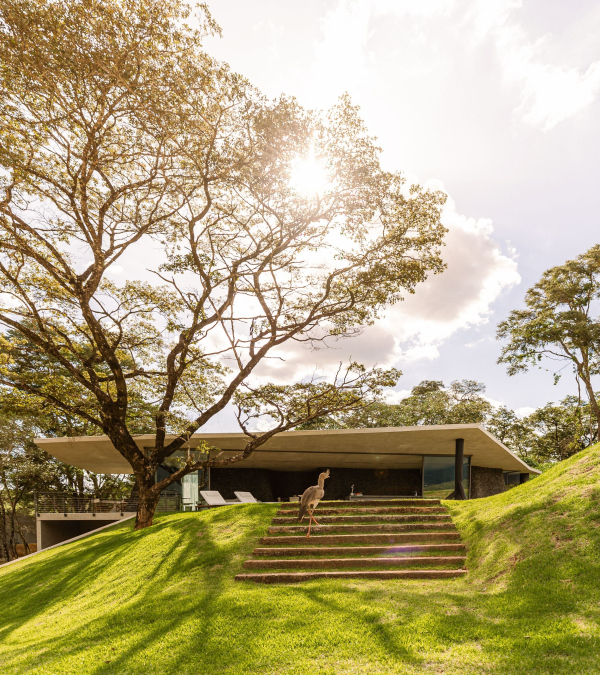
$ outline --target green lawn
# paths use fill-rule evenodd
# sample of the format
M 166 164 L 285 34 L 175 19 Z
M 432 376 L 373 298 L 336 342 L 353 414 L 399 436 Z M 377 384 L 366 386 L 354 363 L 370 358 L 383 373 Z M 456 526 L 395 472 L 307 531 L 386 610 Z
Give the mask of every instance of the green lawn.
M 30 673 L 61 674 L 114 673 L 200 675 L 251 673 L 343 674 L 406 673 L 589 674 L 600 673 L 600 445 L 561 464 L 537 479 L 497 497 L 463 503 L 447 503 L 469 547 L 468 578 L 449 581 L 316 581 L 295 586 L 261 586 L 232 581 L 271 519 L 276 506 L 254 505 L 225 507 L 198 514 L 161 515 L 153 528 L 136 533 L 125 523 L 83 540 L 30 558 L 0 571 L 0 670 L 4 675 Z

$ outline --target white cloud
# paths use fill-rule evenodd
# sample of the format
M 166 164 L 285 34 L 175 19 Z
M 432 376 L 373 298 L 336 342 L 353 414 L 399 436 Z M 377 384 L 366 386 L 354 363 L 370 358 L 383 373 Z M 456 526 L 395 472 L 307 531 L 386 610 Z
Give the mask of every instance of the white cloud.
M 491 404 L 493 408 L 498 408 L 504 406 L 506 404 L 502 401 L 495 399 L 489 397 L 484 395 L 484 398 Z
M 518 26 L 507 24 L 498 28 L 496 40 L 498 55 L 505 79 L 522 87 L 521 102 L 516 111 L 524 122 L 548 131 L 561 122 L 586 108 L 596 99 L 600 90 L 600 61 L 594 61 L 586 69 L 568 68 L 543 62 L 540 55 L 545 43 L 550 40 L 550 36 L 545 36 L 534 42 L 528 42 L 523 32 Z
M 523 406 L 525 407 L 520 407 L 518 408 L 514 411 L 517 416 L 521 418 L 527 417 L 528 416 L 532 414 L 536 411 L 536 408 L 527 406 Z
M 375 20 L 390 16 L 397 22 L 398 42 L 404 44 L 403 58 L 399 59 L 398 76 L 415 70 L 415 51 L 424 41 L 429 49 L 417 52 L 420 71 L 427 70 L 426 59 L 433 59 L 439 68 L 436 45 L 443 51 L 445 61 L 454 63 L 455 68 L 461 68 L 465 58 L 478 58 L 480 48 L 489 44 L 493 47 L 504 81 L 518 90 L 514 113 L 524 123 L 547 131 L 588 107 L 600 94 L 600 59 L 570 67 L 544 55 L 554 41 L 552 34 L 529 35 L 520 22 L 521 0 L 474 0 L 464 3 L 453 0 L 423 0 L 417 3 L 400 0 L 341 0 L 321 21 L 322 37 L 315 45 L 315 64 L 311 84 L 315 100 L 327 100 L 345 90 L 353 91 L 369 82 L 377 68 L 375 50 L 379 38 L 374 26 Z
M 452 335 L 458 331 L 486 323 L 492 311 L 492 305 L 502 292 L 520 282 L 516 261 L 503 254 L 494 239 L 492 223 L 487 219 L 475 220 L 458 213 L 453 200 L 449 198 L 445 207 L 442 219 L 448 230 L 443 256 L 448 269 L 440 275 L 432 276 L 411 296 L 391 309 L 385 320 L 390 330 L 394 330 L 396 359 L 412 361 L 426 358 L 433 359 L 439 356 L 438 347 Z
M 288 344 L 276 353 L 279 359 L 270 360 L 259 369 L 260 378 L 288 382 L 309 376 L 315 371 L 331 376 L 341 362 L 346 363 L 352 359 L 370 366 L 376 364 L 383 367 L 402 367 L 411 362 L 438 359 L 440 346 L 457 332 L 487 323 L 493 310 L 493 304 L 503 292 L 521 281 L 515 260 L 503 253 L 494 238 L 491 220 L 469 218 L 457 212 L 453 201 L 449 197 L 441 219 L 448 229 L 442 256 L 447 265 L 446 271 L 439 275 L 433 275 L 417 287 L 416 292 L 388 309 L 385 315 L 372 326 L 366 327 L 360 336 L 329 343 L 329 349 L 310 351 L 298 343 Z M 428 187 L 439 189 L 443 186 L 438 182 L 429 182 Z
M 383 392 L 384 396 L 385 402 L 391 405 L 397 404 L 411 395 L 411 390 L 404 389 L 402 390 L 387 390 Z
M 526 123 L 548 131 L 564 120 L 583 110 L 596 99 L 600 91 L 600 59 L 584 65 L 580 68 L 551 63 L 544 59 L 544 50 L 554 42 L 551 34 L 530 37 L 519 22 L 518 10 L 522 8 L 522 0 L 476 0 L 470 7 L 467 16 L 473 27 L 471 44 L 477 45 L 489 39 L 493 42 L 505 81 L 520 88 L 520 101 L 514 112 Z

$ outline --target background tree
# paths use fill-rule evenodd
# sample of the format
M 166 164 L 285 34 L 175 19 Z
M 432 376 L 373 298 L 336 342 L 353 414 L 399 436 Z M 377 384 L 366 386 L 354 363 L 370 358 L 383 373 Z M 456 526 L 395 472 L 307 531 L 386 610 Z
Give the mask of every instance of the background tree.
M 0 389 L 0 556 L 10 560 L 16 557 L 17 534 L 28 549 L 26 537 L 22 528 L 21 517 L 34 515 L 35 492 L 66 492 L 76 497 L 92 493 L 98 498 L 110 498 L 130 494 L 134 486 L 130 475 L 110 475 L 96 474 L 64 463 L 52 457 L 35 445 L 34 438 L 39 437 L 96 435 L 100 431 L 83 420 L 66 414 L 46 403 L 33 412 L 31 397 L 14 390 Z
M 539 463 L 552 463 L 565 459 L 597 442 L 598 427 L 594 416 L 591 412 L 589 404 L 582 404 L 578 397 L 568 396 L 556 405 L 551 403 L 539 408 L 531 415 L 525 418 L 524 422 L 533 432 L 534 436 L 532 446 L 533 455 Z
M 509 409 L 505 406 L 500 406 L 492 411 L 486 423 L 486 428 L 497 438 L 509 448 L 528 463 L 532 463 L 537 467 L 538 461 L 535 452 L 535 446 L 536 438 L 535 431 L 531 424 L 530 420 L 518 416 L 514 411 Z
M 0 161 L 3 195 L 0 199 L 0 290 L 6 301 L 0 309 L 0 323 L 21 337 L 5 341 L 1 382 L 100 428 L 132 467 L 140 494 L 136 528 L 150 526 L 160 491 L 193 470 L 238 462 L 273 435 L 329 413 L 360 407 L 398 374 L 349 366 L 311 398 L 311 406 L 300 406 L 296 388 L 259 387 L 253 373 L 277 348 L 289 341 L 313 344 L 356 334 L 433 272 L 444 269 L 439 253 L 445 231 L 439 220 L 444 195 L 406 184 L 401 176 L 381 169 L 379 151 L 347 97 L 325 115 L 303 110 L 292 98 L 267 103 L 246 81 L 202 51 L 202 36 L 218 30 L 204 5 L 199 7 L 198 29 L 189 28 L 187 6 L 177 0 L 51 1 L 17 0 L 0 2 Z M 262 434 L 249 433 L 245 449 L 233 457 L 188 456 L 177 471 L 155 484 L 156 468 L 185 445 L 187 439 L 236 398 L 241 409 L 271 410 L 274 427 Z M 131 280 L 120 286 L 105 280 L 110 265 L 146 255 L 152 249 L 157 284 Z M 143 453 L 135 443 L 129 410 L 142 402 L 153 409 L 154 449 Z M 65 377 L 52 380 L 14 366 L 31 348 L 48 358 Z M 324 177 L 318 187 L 301 178 Z
M 583 384 L 597 425 L 600 421 L 600 410 L 593 386 L 593 378 L 599 374 L 600 362 L 600 321 L 597 313 L 600 294 L 600 245 L 596 245 L 575 259 L 547 270 L 536 285 L 527 291 L 525 298 L 526 309 L 513 311 L 505 321 L 499 324 L 497 335 L 501 339 L 508 339 L 498 363 L 507 363 L 509 375 L 527 371 L 533 364 L 541 367 L 545 358 L 556 360 L 571 365 L 577 377 Z M 558 371 L 554 377 L 561 377 Z
M 26 552 L 29 552 L 25 535 L 18 518 L 19 512 L 32 511 L 33 492 L 37 490 L 46 490 L 52 487 L 56 488 L 59 481 L 56 462 L 48 461 L 47 455 L 31 442 L 34 434 L 31 419 L 19 419 L 2 413 L 0 417 L 0 556 L 8 560 L 17 559 L 17 534 L 25 544 Z
M 359 409 L 334 413 L 303 425 L 302 428 L 359 428 L 392 427 L 448 424 L 465 424 L 469 423 L 484 424 L 493 407 L 484 397 L 485 385 L 471 380 L 453 381 L 447 389 L 442 381 L 426 380 L 412 388 L 410 396 L 395 404 L 391 404 L 380 401 L 376 401 Z

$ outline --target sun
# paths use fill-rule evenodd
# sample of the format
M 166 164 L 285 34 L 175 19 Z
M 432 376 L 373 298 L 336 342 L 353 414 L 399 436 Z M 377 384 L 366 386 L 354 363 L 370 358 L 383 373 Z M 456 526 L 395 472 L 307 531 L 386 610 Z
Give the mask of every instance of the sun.
M 290 175 L 290 186 L 299 193 L 304 196 L 310 197 L 315 196 L 323 192 L 331 182 L 325 165 L 322 161 L 315 157 L 314 150 L 311 150 L 308 156 L 299 159 L 293 164 Z

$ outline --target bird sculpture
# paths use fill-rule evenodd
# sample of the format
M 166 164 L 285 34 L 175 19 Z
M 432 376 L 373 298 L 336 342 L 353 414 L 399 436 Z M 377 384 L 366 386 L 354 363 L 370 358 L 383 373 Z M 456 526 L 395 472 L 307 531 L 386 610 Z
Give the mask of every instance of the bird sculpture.
M 319 502 L 323 497 L 325 493 L 324 488 L 324 482 L 330 475 L 329 469 L 319 475 L 318 484 L 307 488 L 302 495 L 300 502 L 299 515 L 298 520 L 302 521 L 307 512 L 309 516 L 309 525 L 307 537 L 310 538 L 311 524 L 313 521 L 318 527 L 319 524 L 314 517 L 314 511 Z

